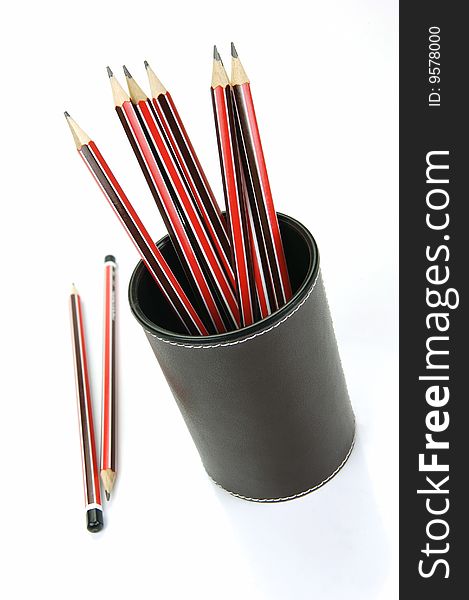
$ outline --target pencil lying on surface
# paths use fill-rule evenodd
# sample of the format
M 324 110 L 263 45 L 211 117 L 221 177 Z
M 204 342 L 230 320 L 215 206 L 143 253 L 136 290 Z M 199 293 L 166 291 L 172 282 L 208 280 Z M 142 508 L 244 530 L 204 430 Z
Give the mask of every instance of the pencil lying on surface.
M 292 294 L 286 261 L 276 213 L 275 210 L 264 156 L 249 81 L 233 44 L 231 44 L 232 66 L 231 80 L 238 124 L 239 142 L 247 182 L 251 187 L 251 212 L 253 221 L 257 229 L 257 241 L 261 250 L 265 248 L 269 265 L 269 271 L 275 293 L 277 308 L 281 307 L 291 298 Z M 258 236 L 262 230 L 262 239 Z
M 105 257 L 104 278 L 104 302 L 103 335 L 102 405 L 101 424 L 102 433 L 101 438 L 101 477 L 108 502 L 116 480 L 117 431 L 116 412 L 117 407 L 116 388 L 116 292 L 115 288 L 116 262 L 114 256 L 109 255 Z
M 152 101 L 166 133 L 170 137 L 171 143 L 183 171 L 191 187 L 201 217 L 206 228 L 214 243 L 220 247 L 220 253 L 224 253 L 224 261 L 228 260 L 231 255 L 231 249 L 225 220 L 184 125 L 171 94 L 163 85 L 149 65 L 148 61 L 144 61 L 148 77 L 152 97 Z
M 231 297 L 231 313 L 224 313 L 220 304 L 220 300 L 209 282 L 220 273 L 220 266 L 213 257 L 196 251 L 205 240 L 199 239 L 193 228 L 195 221 L 190 222 L 182 204 L 184 192 L 182 186 L 177 191 L 178 177 L 173 169 L 172 173 L 173 179 L 166 170 L 171 160 L 166 141 L 158 135 L 157 128 L 144 94 L 138 99 L 134 96 L 134 104 L 113 75 L 108 69 L 116 111 L 145 177 L 171 238 L 187 276 L 211 321 L 211 332 L 224 332 L 228 329 L 235 327 L 239 312 L 233 290 L 222 276 L 218 281 L 224 288 L 227 298 Z M 210 270 L 213 267 L 219 270 L 217 274 Z M 133 82 L 135 95 L 137 85 Z
M 93 422 L 92 405 L 85 342 L 85 336 L 81 300 L 76 289 L 73 285 L 70 297 L 70 314 L 72 334 L 72 342 L 76 387 L 79 425 L 81 448 L 87 529 L 91 532 L 99 532 L 103 527 L 103 518 L 95 439 Z
M 207 335 L 208 331 L 192 304 L 161 253 L 151 238 L 130 202 L 95 144 L 90 138 L 66 112 L 66 118 L 71 130 L 78 151 L 90 171 L 139 252 L 145 265 L 172 308 L 179 317 L 188 333 L 195 335 Z
M 213 108 L 222 176 L 231 242 L 232 252 L 232 262 L 236 280 L 238 300 L 241 314 L 241 325 L 246 326 L 253 324 L 256 319 L 256 313 L 257 307 L 250 246 L 248 215 L 244 200 L 243 184 L 241 167 L 237 148 L 233 104 L 229 80 L 216 47 L 214 47 L 214 55 L 211 90 Z

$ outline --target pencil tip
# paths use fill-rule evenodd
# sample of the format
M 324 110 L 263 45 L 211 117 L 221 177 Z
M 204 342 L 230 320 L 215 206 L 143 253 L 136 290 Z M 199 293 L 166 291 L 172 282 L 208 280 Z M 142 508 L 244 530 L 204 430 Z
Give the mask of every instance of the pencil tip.
M 145 60 L 144 63 L 145 68 L 148 69 L 150 66 L 147 60 Z
M 238 58 L 238 54 L 234 44 L 235 43 L 231 42 L 231 54 L 234 59 Z
M 107 69 L 107 73 L 109 78 L 113 77 L 113 73 L 110 67 L 108 66 L 105 68 Z
M 214 45 L 213 50 L 213 56 L 214 60 L 219 61 L 221 62 L 221 58 L 216 46 L 217 45 Z
M 132 79 L 132 76 L 125 65 L 123 65 L 124 75 L 125 73 L 126 78 L 131 79 Z
M 64 115 L 67 119 L 70 118 L 70 114 L 66 111 L 64 111 Z
M 105 495 L 108 502 L 110 499 L 110 492 L 106 491 L 105 490 Z
M 78 293 L 77 289 L 74 283 L 72 283 L 72 292 L 70 292 L 74 295 L 77 295 Z

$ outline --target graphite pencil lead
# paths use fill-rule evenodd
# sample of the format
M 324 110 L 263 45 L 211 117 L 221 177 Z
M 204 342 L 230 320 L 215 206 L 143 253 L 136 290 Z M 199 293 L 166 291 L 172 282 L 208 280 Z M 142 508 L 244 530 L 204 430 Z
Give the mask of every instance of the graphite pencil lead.
M 132 76 L 125 65 L 123 65 L 124 75 L 125 73 L 126 78 L 130 78 L 131 80 Z
M 213 56 L 214 60 L 219 61 L 221 62 L 221 58 L 216 46 L 217 45 L 214 45 L 213 52 Z
M 147 61 L 145 61 L 145 66 L 149 82 L 152 97 L 157 99 L 159 95 L 166 94 L 167 90 L 166 89 L 154 72 Z
M 233 58 L 238 58 L 238 54 L 236 50 L 235 46 L 233 42 L 231 42 L 231 54 Z
M 79 126 L 71 117 L 67 111 L 65 111 L 64 114 L 71 131 L 75 144 L 79 151 L 83 145 L 87 145 L 91 140 L 91 139 Z
M 147 60 L 144 60 L 144 65 L 147 70 L 149 68 L 149 64 Z
M 106 491 L 105 490 L 105 494 L 107 501 L 110 501 L 110 492 Z
M 72 283 L 72 292 L 70 292 L 74 295 L 78 295 L 78 293 L 77 288 L 76 288 L 74 283 Z
M 109 76 L 109 78 L 113 77 L 113 73 L 110 67 L 108 65 L 106 68 L 108 76 Z

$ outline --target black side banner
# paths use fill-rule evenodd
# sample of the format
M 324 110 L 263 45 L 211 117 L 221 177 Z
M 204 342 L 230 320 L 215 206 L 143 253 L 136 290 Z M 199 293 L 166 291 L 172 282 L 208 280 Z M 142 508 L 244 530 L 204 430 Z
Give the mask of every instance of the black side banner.
M 431 1 L 401 3 L 400 16 L 400 445 L 400 598 L 460 598 L 466 596 L 465 585 L 469 574 L 468 521 L 464 514 L 469 505 L 469 331 L 466 299 L 469 275 L 469 194 L 466 186 L 469 172 L 469 103 L 468 28 L 464 3 Z

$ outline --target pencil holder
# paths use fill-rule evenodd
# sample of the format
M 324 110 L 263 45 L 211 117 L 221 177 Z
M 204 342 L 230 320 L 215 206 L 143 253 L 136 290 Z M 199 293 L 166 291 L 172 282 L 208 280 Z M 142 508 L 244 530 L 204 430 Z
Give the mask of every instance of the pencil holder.
M 229 333 L 202 337 L 191 337 L 184 333 L 162 294 L 141 261 L 137 266 L 130 281 L 129 299 L 132 312 L 143 328 L 191 434 L 208 475 L 226 490 L 243 499 L 262 502 L 274 502 L 296 498 L 316 489 L 331 479 L 345 463 L 353 447 L 355 425 L 321 276 L 318 251 L 314 238 L 304 226 L 290 217 L 279 214 L 279 222 L 294 296 L 284 307 L 256 324 Z M 180 280 L 184 281 L 184 274 L 167 235 L 157 245 Z

